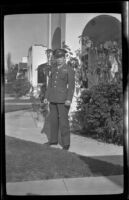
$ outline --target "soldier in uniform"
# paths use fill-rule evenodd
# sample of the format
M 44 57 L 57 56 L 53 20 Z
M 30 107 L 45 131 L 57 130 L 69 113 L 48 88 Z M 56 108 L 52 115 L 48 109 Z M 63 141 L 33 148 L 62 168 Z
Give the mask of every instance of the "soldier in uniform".
M 53 50 L 51 49 L 47 49 L 46 51 L 48 62 L 44 63 L 39 65 L 37 69 L 38 71 L 38 75 L 39 83 L 41 84 L 41 88 L 40 88 L 41 90 L 40 97 L 41 103 L 44 99 L 46 90 L 48 83 L 48 79 L 51 69 L 51 65 L 53 53 Z
M 55 64 L 53 60 L 53 50 L 51 49 L 47 49 L 46 51 L 48 63 L 47 61 L 46 63 L 39 65 L 38 69 L 39 67 L 39 75 L 41 76 L 42 82 L 40 96 L 39 95 L 41 103 L 45 102 L 44 101 L 45 95 L 47 89 L 49 76 L 50 75 L 52 64 L 54 68 L 54 66 Z M 44 116 L 48 111 L 48 107 L 46 103 L 46 107 L 44 103 L 42 106 L 46 112 L 44 112 Z M 43 127 L 41 131 L 41 133 L 44 133 L 46 122 L 43 121 Z
M 58 140 L 59 126 L 60 128 L 62 145 L 63 149 L 68 150 L 70 146 L 70 130 L 68 116 L 69 109 L 71 104 L 74 92 L 75 82 L 75 78 L 74 69 L 65 63 L 65 55 L 67 51 L 63 49 L 56 49 L 53 53 L 56 60 L 56 67 L 52 67 L 51 72 L 49 79 L 45 102 L 49 101 L 50 103 L 50 136 L 49 145 L 56 145 L 58 144 Z

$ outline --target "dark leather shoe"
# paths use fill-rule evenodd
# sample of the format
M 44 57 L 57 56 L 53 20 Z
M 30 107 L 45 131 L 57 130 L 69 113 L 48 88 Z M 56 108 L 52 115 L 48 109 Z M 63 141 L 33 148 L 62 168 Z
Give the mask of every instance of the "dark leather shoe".
M 64 145 L 63 150 L 69 150 L 69 147 L 71 146 L 65 146 Z
M 44 143 L 45 145 L 49 146 L 53 145 L 57 145 L 59 143 L 55 143 L 48 142 Z
M 49 145 L 57 145 L 59 143 L 55 143 L 49 142 Z
M 43 130 L 42 128 L 41 133 L 44 133 L 44 129 Z

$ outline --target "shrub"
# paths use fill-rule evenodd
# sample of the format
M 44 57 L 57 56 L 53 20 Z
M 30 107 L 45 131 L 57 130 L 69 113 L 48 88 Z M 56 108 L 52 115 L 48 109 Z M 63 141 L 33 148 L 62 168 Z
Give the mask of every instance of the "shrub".
M 16 97 L 20 97 L 25 95 L 30 91 L 31 85 L 29 81 L 25 78 L 23 79 L 17 79 L 13 82 L 12 86 L 14 93 L 15 91 Z
M 122 144 L 123 142 L 123 99 L 122 88 L 122 84 L 111 83 L 107 83 L 105 84 L 104 83 L 94 86 L 89 90 L 84 90 L 81 95 L 80 99 L 78 101 L 78 110 L 76 114 L 75 115 L 79 122 L 82 126 L 83 134 L 94 136 L 101 139 L 106 142 L 110 142 L 118 144 Z
M 14 93 L 12 85 L 12 83 L 6 83 L 4 88 L 5 90 L 5 94 L 13 95 L 12 94 Z

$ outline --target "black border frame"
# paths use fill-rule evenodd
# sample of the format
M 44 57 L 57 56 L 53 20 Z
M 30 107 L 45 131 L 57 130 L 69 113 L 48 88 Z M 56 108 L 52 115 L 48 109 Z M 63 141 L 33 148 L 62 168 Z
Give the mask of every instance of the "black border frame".
M 126 104 L 127 98 L 128 75 L 128 53 L 127 30 L 127 24 L 126 1 L 122 2 L 122 1 L 103 2 L 105 1 L 91 2 L 93 1 L 87 2 L 82 0 L 78 3 L 71 0 L 63 2 L 56 2 L 50 3 L 52 2 L 45 3 L 47 2 L 37 3 L 39 2 L 22 1 L 22 3 L 13 1 L 9 2 L 4 1 L 4 3 L 0 5 L 1 23 L 1 66 L 4 66 L 4 16 L 9 15 L 18 14 L 22 14 L 55 13 L 116 13 L 121 14 L 122 18 L 122 37 L 123 59 L 123 87 L 124 101 Z M 1 131 L 2 129 L 1 138 L 1 150 L 2 166 L 1 164 L 2 170 L 1 169 L 2 185 L 1 189 L 2 193 L 2 199 L 27 198 L 34 198 L 53 197 L 51 196 L 11 196 L 6 194 L 6 184 L 5 165 L 6 161 L 5 154 L 5 139 L 4 135 L 5 131 L 4 108 L 4 67 L 1 67 L 1 118 L 2 116 L 1 125 Z M 82 195 L 78 197 L 82 197 L 95 198 L 97 197 L 102 198 L 109 198 L 113 197 L 118 199 L 129 198 L 129 173 L 128 169 L 129 165 L 128 152 L 127 129 L 127 125 L 128 124 L 124 123 L 124 193 L 116 195 Z M 54 196 L 54 198 L 59 198 L 62 196 Z M 126 105 L 124 108 L 124 114 L 126 109 Z M 70 195 L 70 197 L 74 197 L 74 195 Z

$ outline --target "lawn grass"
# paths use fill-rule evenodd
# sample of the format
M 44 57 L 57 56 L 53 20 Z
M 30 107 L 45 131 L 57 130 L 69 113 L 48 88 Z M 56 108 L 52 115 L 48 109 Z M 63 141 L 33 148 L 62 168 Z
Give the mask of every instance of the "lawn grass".
M 115 165 L 101 161 L 91 158 L 82 156 L 60 149 L 53 148 L 48 146 L 44 144 L 39 144 L 18 139 L 12 137 L 6 136 L 6 182 L 27 181 L 38 180 L 51 179 L 62 178 L 85 177 L 91 176 L 110 175 L 121 174 L 123 173 L 122 169 L 119 165 Z
M 63 150 L 48 147 L 47 145 L 38 144 L 31 142 L 24 141 L 19 139 L 13 138 L 7 136 L 6 139 L 6 170 L 7 182 L 18 181 L 37 180 L 48 179 L 73 177 L 77 177 L 90 176 L 90 171 L 88 167 L 84 162 L 80 160 L 78 156 L 75 154 L 70 153 Z
M 11 103 L 31 103 L 30 99 L 22 99 L 18 98 L 20 99 L 16 98 L 14 99 L 5 99 L 5 104 L 8 103 L 6 104 Z
M 5 113 L 10 112 L 21 110 L 30 109 L 32 108 L 32 105 L 30 99 L 20 99 L 17 98 L 13 99 L 5 99 Z M 19 106 L 18 104 L 19 102 Z M 31 104 L 28 104 L 29 103 Z
M 26 104 L 21 105 L 17 105 L 13 104 L 15 105 L 5 105 L 5 111 L 4 109 L 5 113 L 10 112 L 17 111 L 21 110 L 32 109 L 32 105 L 31 104 L 29 105 L 24 105 Z

